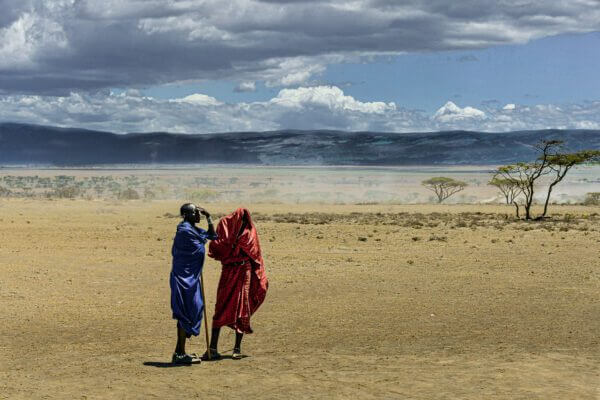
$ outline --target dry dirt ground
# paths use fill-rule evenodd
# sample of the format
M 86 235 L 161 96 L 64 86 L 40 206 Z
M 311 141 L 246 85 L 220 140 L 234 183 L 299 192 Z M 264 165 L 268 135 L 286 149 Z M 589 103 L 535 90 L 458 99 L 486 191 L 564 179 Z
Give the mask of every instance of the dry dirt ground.
M 600 207 L 553 206 L 554 221 L 527 223 L 504 218 L 513 210 L 499 206 L 391 206 L 247 205 L 256 217 L 270 282 L 266 302 L 253 318 L 254 334 L 245 338 L 244 351 L 251 356 L 237 362 L 230 359 L 188 367 L 170 367 L 169 362 L 175 343 L 175 323 L 170 316 L 169 297 L 170 246 L 177 220 L 178 202 L 127 202 L 23 200 L 1 200 L 0 206 L 0 398 L 116 398 L 206 398 L 501 399 L 600 399 Z M 204 270 L 210 314 L 213 308 L 220 265 L 208 259 Z M 229 213 L 235 205 L 207 204 L 214 214 Z M 203 352 L 204 341 L 201 335 L 188 345 L 188 351 Z M 220 350 L 232 349 L 233 334 L 224 331 Z

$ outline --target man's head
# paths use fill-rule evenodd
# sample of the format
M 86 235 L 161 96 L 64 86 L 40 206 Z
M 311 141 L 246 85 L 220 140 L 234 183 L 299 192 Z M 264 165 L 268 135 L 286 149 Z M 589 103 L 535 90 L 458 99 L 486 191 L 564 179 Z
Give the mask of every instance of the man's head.
M 200 208 L 195 205 L 196 204 L 190 203 L 186 203 L 181 206 L 180 210 L 180 214 L 184 220 L 193 223 L 198 223 L 200 220 Z

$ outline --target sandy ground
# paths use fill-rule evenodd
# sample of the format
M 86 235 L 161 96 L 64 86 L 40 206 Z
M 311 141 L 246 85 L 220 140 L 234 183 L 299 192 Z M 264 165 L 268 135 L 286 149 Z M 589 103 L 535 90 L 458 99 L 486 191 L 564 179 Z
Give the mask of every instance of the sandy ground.
M 237 362 L 230 359 L 188 367 L 170 367 L 169 362 L 175 343 L 175 322 L 170 318 L 169 297 L 170 246 L 177 220 L 166 213 L 177 214 L 178 202 L 129 202 L 18 200 L 0 200 L 0 398 L 135 398 L 206 398 L 501 399 L 600 399 L 600 207 L 553 206 L 554 221 L 541 223 L 516 222 L 505 218 L 513 209 L 497 206 L 370 206 L 247 205 L 255 213 L 270 281 L 266 302 L 253 318 L 254 334 L 245 338 L 244 352 L 251 356 Z M 204 267 L 209 309 L 211 315 L 220 265 L 209 259 Z M 201 335 L 188 345 L 188 351 L 203 352 L 205 342 Z M 233 211 L 234 205 L 216 204 L 206 206 L 215 214 Z M 221 340 L 221 351 L 232 349 L 233 335 L 227 330 Z

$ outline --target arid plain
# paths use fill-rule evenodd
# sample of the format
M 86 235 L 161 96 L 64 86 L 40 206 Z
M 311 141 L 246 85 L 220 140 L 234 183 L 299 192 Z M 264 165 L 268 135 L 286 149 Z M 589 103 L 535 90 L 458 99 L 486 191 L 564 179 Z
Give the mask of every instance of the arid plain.
M 296 205 L 244 204 L 255 214 L 271 286 L 265 303 L 253 319 L 255 334 L 245 338 L 244 352 L 251 357 L 172 368 L 169 364 L 175 340 L 175 322 L 170 318 L 169 297 L 170 246 L 177 220 L 178 201 L 117 201 L 5 199 L 0 202 L 0 319 L 0 398 L 263 398 L 560 399 L 598 399 L 600 395 L 600 214 L 600 207 L 552 206 L 553 220 L 529 223 L 512 219 L 513 208 L 490 205 Z M 205 268 L 209 316 L 212 312 L 220 265 L 208 258 Z M 205 204 L 216 216 L 228 213 L 240 204 Z M 204 337 L 193 338 L 188 351 L 203 352 Z M 220 342 L 224 353 L 232 347 L 233 336 L 229 331 Z

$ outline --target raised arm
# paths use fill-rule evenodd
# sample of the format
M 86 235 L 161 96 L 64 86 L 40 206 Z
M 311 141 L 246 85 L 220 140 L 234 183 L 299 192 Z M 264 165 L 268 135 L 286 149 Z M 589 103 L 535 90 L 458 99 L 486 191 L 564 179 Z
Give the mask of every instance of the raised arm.
M 199 208 L 200 213 L 206 217 L 208 226 L 207 233 L 208 238 L 211 240 L 215 240 L 217 237 L 217 235 L 215 231 L 214 225 L 209 212 L 202 208 Z

